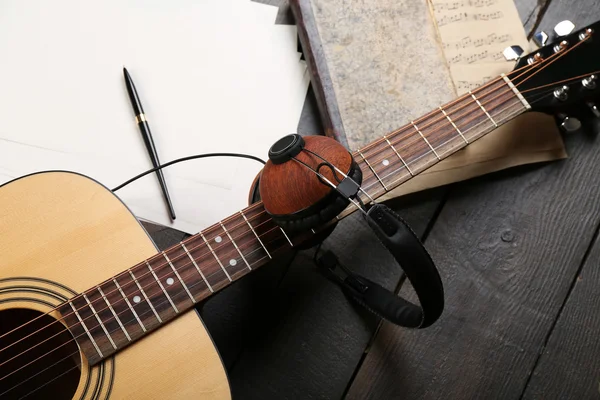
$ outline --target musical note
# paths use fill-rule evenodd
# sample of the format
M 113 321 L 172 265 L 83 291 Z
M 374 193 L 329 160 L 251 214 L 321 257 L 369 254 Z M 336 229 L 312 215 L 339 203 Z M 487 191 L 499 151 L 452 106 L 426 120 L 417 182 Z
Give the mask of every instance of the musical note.
M 457 90 L 460 94 L 480 85 L 490 77 L 495 75 L 489 75 L 491 70 L 498 73 L 509 72 L 513 66 L 503 58 L 502 51 L 508 46 L 517 44 L 527 49 L 527 41 L 513 0 L 428 0 L 433 11 L 433 15 L 436 21 L 442 48 Z
M 502 19 L 505 15 L 500 11 L 496 11 L 488 13 L 474 12 L 462 12 L 452 15 L 445 15 L 438 19 L 437 18 L 438 27 L 442 27 L 446 25 L 458 22 L 479 21 L 484 21 Z

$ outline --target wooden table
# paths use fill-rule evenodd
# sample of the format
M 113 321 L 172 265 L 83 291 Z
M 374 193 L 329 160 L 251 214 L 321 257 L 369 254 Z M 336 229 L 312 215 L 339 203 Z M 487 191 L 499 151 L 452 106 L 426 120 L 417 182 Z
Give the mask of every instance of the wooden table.
M 519 399 L 600 399 L 600 244 L 597 236 L 600 225 L 600 142 L 593 133 L 585 132 L 564 137 L 570 159 L 554 163 L 521 167 L 403 198 L 391 203 L 421 236 L 441 271 L 447 296 L 445 313 L 433 327 L 422 331 L 405 330 L 379 321 L 346 299 L 339 289 L 316 272 L 310 251 L 299 252 L 296 256 L 267 265 L 207 301 L 200 310 L 228 369 L 235 399 L 422 399 Z M 356 215 L 343 220 L 327 242 L 351 268 L 393 289 L 398 284 L 402 273 Z M 600 19 L 600 8 L 594 0 L 517 0 L 517 5 L 529 37 L 538 29 L 549 31 L 561 19 L 569 19 L 580 27 Z M 299 127 L 301 134 L 321 131 L 313 96 L 310 92 Z M 158 244 L 163 248 L 182 239 L 181 232 L 148 227 Z M 280 23 L 292 21 L 285 0 L 270 0 L 281 6 Z

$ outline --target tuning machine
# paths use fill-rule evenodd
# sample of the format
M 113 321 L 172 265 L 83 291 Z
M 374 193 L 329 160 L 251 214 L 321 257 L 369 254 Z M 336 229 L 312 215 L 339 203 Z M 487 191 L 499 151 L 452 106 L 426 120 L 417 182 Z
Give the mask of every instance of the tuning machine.
M 566 133 L 571 133 L 576 131 L 580 129 L 582 125 L 580 120 L 573 117 L 569 117 L 564 114 L 558 114 L 557 117 L 559 124 L 561 130 Z
M 553 30 L 553 40 L 566 36 L 567 36 L 572 33 L 575 29 L 575 27 L 574 23 L 569 20 L 564 20 L 556 24 Z
M 600 110 L 598 106 L 594 103 L 592 102 L 588 102 L 587 105 L 592 113 L 595 117 L 600 119 Z
M 506 47 L 503 53 L 504 56 L 507 61 L 515 61 L 519 59 L 524 52 L 524 51 L 521 47 L 517 45 Z
M 535 33 L 532 39 L 535 44 L 536 44 L 538 48 L 543 47 L 547 44 L 549 38 L 548 34 L 544 31 L 540 31 L 540 32 Z

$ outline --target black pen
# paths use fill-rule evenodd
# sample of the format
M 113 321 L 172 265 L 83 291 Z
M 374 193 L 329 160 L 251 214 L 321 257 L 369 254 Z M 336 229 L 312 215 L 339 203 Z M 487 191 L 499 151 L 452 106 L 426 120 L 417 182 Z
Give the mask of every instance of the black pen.
M 140 130 L 152 163 L 155 168 L 159 166 L 160 164 L 158 156 L 152 137 L 148 123 L 140 100 L 131 77 L 125 67 L 123 67 L 123 72 L 126 85 L 129 96 L 134 112 L 136 122 Z M 156 174 L 169 210 L 171 219 L 175 220 L 176 218 L 173 206 L 167 188 L 162 170 L 157 170 Z

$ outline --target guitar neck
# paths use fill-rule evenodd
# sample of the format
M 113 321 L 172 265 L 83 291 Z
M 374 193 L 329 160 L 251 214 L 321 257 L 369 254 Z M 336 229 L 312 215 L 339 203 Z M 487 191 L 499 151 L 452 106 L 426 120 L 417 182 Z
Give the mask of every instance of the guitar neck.
M 353 156 L 360 166 L 363 173 L 362 190 L 359 195 L 363 201 L 369 202 L 381 196 L 490 132 L 531 108 L 507 77 L 502 76 L 487 84 L 439 108 L 356 151 Z M 343 216 L 354 210 L 346 210 Z
M 288 251 L 305 239 L 306 234 L 289 235 L 272 221 L 260 203 L 256 203 L 168 249 L 138 264 L 71 299 L 57 309 L 92 366 L 184 312 L 214 293 L 284 252 Z M 529 105 L 506 77 L 503 76 L 457 99 L 356 151 L 353 155 L 363 173 L 362 191 L 358 193 L 364 203 L 368 203 L 529 109 Z M 338 218 L 338 220 L 356 210 L 352 204 Z

